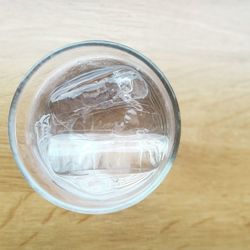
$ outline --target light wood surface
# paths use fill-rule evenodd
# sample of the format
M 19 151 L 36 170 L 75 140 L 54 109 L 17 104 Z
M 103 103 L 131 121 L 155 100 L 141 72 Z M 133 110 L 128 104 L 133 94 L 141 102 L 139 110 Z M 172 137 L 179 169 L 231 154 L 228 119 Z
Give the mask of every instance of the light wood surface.
M 250 10 L 250 1 L 183 1 L 168 1 L 158 0 L 136 1 L 129 0 L 117 1 L 14 1 L 0 0 L 0 249 L 92 249 L 181 250 L 234 250 L 250 249 Z M 7 135 L 7 116 L 12 97 L 21 78 L 34 63 L 48 52 L 69 43 L 89 39 L 104 39 L 123 43 L 140 51 L 153 60 L 168 77 L 176 93 L 180 105 L 182 121 L 182 134 L 181 143 L 177 159 L 171 172 L 162 185 L 149 197 L 138 205 L 118 213 L 100 216 L 87 216 L 65 211 L 52 205 L 44 200 L 29 187 L 20 173 L 10 153 Z

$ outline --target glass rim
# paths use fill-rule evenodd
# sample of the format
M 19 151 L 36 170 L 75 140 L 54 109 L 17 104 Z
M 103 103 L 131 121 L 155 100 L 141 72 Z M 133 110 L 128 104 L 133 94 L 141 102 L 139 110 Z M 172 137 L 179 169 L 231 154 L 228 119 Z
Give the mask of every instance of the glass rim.
M 139 52 L 125 45 L 119 43 L 103 40 L 89 40 L 68 44 L 63 47 L 52 51 L 46 55 L 31 67 L 29 71 L 25 74 L 16 90 L 11 102 L 8 119 L 8 132 L 9 142 L 13 157 L 22 174 L 32 189 L 45 199 L 55 205 L 70 211 L 86 214 L 103 214 L 116 212 L 132 206 L 138 203 L 144 199 L 156 189 L 160 185 L 167 175 L 171 168 L 176 157 L 180 141 L 181 129 L 181 123 L 179 107 L 175 94 L 168 80 L 158 67 L 148 58 Z M 19 154 L 16 138 L 16 110 L 21 93 L 29 80 L 33 75 L 45 63 L 53 58 L 57 55 L 69 50 L 81 47 L 87 47 L 90 46 L 100 46 L 107 47 L 123 51 L 135 57 L 144 63 L 158 76 L 166 90 L 172 103 L 175 123 L 175 130 L 173 148 L 170 156 L 166 164 L 163 169 L 154 181 L 147 186 L 143 192 L 127 201 L 123 204 L 119 204 L 108 208 L 86 208 L 70 204 L 55 197 L 38 184 L 26 168 Z

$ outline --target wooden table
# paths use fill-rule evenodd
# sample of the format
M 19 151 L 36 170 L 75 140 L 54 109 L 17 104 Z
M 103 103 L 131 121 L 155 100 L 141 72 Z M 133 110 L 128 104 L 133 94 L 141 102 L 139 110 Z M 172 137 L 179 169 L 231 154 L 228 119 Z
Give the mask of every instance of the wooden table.
M 206 250 L 216 249 L 235 250 L 250 249 L 250 10 L 250 1 L 163 1 L 159 0 L 135 1 L 130 0 L 116 1 L 16 1 L 0 0 L 0 249 L 61 249 L 124 249 L 149 250 L 153 249 L 166 250 Z M 35 62 L 48 52 L 65 44 L 88 39 L 104 39 L 123 43 L 140 51 L 152 59 L 165 73 L 172 84 L 180 104 L 182 120 L 182 134 L 181 143 L 177 159 L 171 172 L 164 183 L 149 197 L 138 205 L 118 213 L 100 216 L 88 216 L 69 212 L 54 206 L 43 199 L 30 188 L 20 173 L 13 159 L 9 148 L 7 134 L 7 119 L 10 102 L 22 76 Z

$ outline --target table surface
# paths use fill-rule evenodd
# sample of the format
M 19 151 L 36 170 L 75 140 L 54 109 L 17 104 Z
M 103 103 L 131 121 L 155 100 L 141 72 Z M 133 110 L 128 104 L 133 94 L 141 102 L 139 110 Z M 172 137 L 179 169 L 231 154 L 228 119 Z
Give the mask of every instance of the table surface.
M 250 1 L 163 1 L 159 0 L 135 1 L 130 0 L 116 1 L 14 1 L 0 0 L 0 151 L 0 249 L 92 249 L 134 249 L 138 250 L 163 249 L 177 250 L 250 249 L 250 27 Z M 19 171 L 11 155 L 7 135 L 7 119 L 10 102 L 22 76 L 36 61 L 50 51 L 69 43 L 89 39 L 103 39 L 123 43 L 140 51 L 154 61 L 168 77 L 178 98 L 182 121 L 182 135 L 178 156 L 168 177 L 157 190 L 141 203 L 131 208 L 115 214 L 95 216 L 77 214 L 56 207 L 43 199 L 30 188 Z

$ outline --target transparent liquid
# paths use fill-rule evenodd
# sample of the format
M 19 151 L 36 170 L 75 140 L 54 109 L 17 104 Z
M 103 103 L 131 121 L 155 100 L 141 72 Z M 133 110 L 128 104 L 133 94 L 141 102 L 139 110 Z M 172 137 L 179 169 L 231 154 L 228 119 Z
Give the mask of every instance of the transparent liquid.
M 60 82 L 52 89 L 48 87 L 46 103 L 44 110 L 35 123 L 35 128 L 38 151 L 52 179 L 61 187 L 79 196 L 92 199 L 107 199 L 115 196 L 127 193 L 141 185 L 154 175 L 168 150 L 168 139 L 166 135 L 166 124 L 164 114 L 164 110 L 154 89 L 152 81 L 142 73 L 130 66 L 117 61 L 94 60 L 85 64 L 80 71 L 73 67 L 65 72 L 51 77 L 55 83 L 60 77 Z M 62 78 L 63 74 L 68 76 Z

